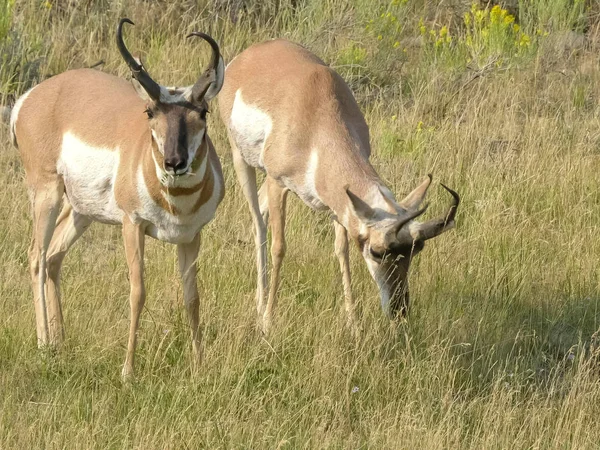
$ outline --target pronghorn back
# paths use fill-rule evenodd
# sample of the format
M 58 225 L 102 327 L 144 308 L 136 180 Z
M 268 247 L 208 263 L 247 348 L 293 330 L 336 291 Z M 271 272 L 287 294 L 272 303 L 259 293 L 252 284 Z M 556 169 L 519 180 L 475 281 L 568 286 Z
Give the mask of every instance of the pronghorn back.
M 360 175 L 371 176 L 375 173 L 368 162 L 370 151 L 368 127 L 350 89 L 340 75 L 330 68 L 319 58 L 300 45 L 284 40 L 274 40 L 252 46 L 236 57 L 227 67 L 225 84 L 219 96 L 221 114 L 245 160 L 255 167 L 264 169 L 277 179 L 281 179 L 301 196 L 306 187 L 302 186 L 307 173 L 317 169 L 324 171 L 347 167 L 348 184 L 352 182 L 357 168 Z M 325 185 L 317 186 L 319 197 L 329 197 L 335 202 Z M 306 197 L 304 200 L 316 207 L 322 202 Z M 306 154 L 312 154 L 314 168 Z M 343 151 L 337 151 L 341 145 L 345 146 Z M 317 181 L 324 177 L 313 176 Z

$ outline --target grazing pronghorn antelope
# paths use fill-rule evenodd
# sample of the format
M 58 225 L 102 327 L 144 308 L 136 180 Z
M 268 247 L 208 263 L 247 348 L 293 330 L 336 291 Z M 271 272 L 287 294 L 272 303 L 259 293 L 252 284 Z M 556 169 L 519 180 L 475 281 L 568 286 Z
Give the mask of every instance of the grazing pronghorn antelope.
M 217 43 L 204 33 L 191 33 L 209 42 L 212 48 L 212 58 L 209 67 L 193 86 L 181 89 L 164 87 L 156 83 L 127 49 L 122 39 L 122 27 L 130 19 L 121 19 L 117 31 L 117 48 L 133 73 L 132 85 L 123 79 L 90 69 L 72 70 L 44 81 L 22 96 L 16 103 L 11 116 L 11 131 L 13 142 L 20 150 L 26 174 L 26 181 L 33 207 L 33 236 L 29 254 L 35 306 L 38 346 L 55 345 L 63 340 L 63 322 L 60 299 L 59 280 L 61 265 L 67 251 L 93 221 L 111 224 L 121 224 L 130 281 L 130 304 L 131 312 L 128 347 L 122 374 L 127 376 L 133 373 L 136 333 L 145 298 L 143 263 L 145 235 L 177 245 L 180 272 L 183 279 L 184 299 L 190 324 L 194 354 L 200 358 L 199 301 L 196 278 L 196 261 L 200 244 L 200 231 L 213 217 L 225 191 L 221 166 L 206 130 L 207 102 L 216 96 L 222 86 L 224 67 Z
M 454 198 L 447 215 L 424 223 L 413 220 L 425 212 L 426 207 L 419 209 L 431 181 L 430 175 L 401 202 L 396 202 L 392 193 L 383 183 L 369 162 L 370 150 L 368 127 L 350 89 L 340 76 L 317 57 L 299 45 L 283 40 L 274 40 L 250 47 L 234 59 L 227 67 L 225 81 L 219 100 L 221 115 L 227 127 L 233 154 L 234 167 L 251 211 L 254 224 L 258 274 L 257 303 L 260 324 L 265 332 L 270 328 L 285 249 L 284 230 L 287 191 L 293 191 L 314 210 L 329 210 L 333 213 L 335 232 L 335 252 L 341 267 L 347 317 L 351 327 L 355 324 L 348 251 L 348 234 L 356 242 L 379 289 L 383 308 L 389 317 L 406 314 L 408 306 L 408 272 L 412 257 L 423 249 L 424 242 L 453 227 L 459 198 L 455 192 L 445 187 Z M 267 303 L 266 236 L 267 219 L 272 231 L 272 271 Z M 256 167 L 266 172 L 266 179 L 258 194 L 256 182 Z

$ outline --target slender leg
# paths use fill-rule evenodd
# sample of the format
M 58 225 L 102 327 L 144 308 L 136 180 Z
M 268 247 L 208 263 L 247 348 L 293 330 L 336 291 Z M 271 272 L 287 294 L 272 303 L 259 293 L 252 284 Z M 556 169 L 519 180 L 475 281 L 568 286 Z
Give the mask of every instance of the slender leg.
M 336 221 L 334 221 L 335 235 L 335 253 L 339 261 L 342 277 L 345 303 L 344 304 L 347 317 L 347 321 L 348 325 L 354 333 L 358 331 L 358 323 L 355 314 L 355 307 L 351 287 L 351 279 L 349 259 L 349 253 L 347 232 L 345 228 Z
M 272 177 L 267 177 L 266 181 L 268 192 L 268 207 L 270 218 L 269 222 L 272 235 L 272 243 L 271 247 L 272 265 L 271 279 L 268 298 L 268 302 L 263 316 L 262 329 L 266 335 L 269 331 L 271 326 L 273 310 L 275 308 L 277 295 L 280 279 L 280 272 L 283 259 L 285 255 L 286 248 L 285 237 L 285 223 L 286 203 L 288 190 L 280 186 Z
M 267 224 L 269 223 L 269 215 L 268 192 L 268 184 L 266 179 L 259 190 L 258 195 L 259 207 L 264 223 Z
M 200 247 L 200 232 L 195 237 L 193 241 L 187 244 L 181 244 L 177 245 L 178 253 L 179 268 L 183 283 L 184 301 L 191 329 L 192 342 L 193 350 L 196 362 L 200 363 L 202 355 L 201 346 L 201 331 L 199 325 L 199 297 L 197 283 L 197 259 Z
M 134 224 L 125 216 L 122 230 L 124 242 L 126 257 L 129 270 L 130 288 L 130 313 L 131 311 L 128 345 L 126 357 L 122 372 L 122 377 L 126 379 L 133 375 L 134 361 L 134 356 L 136 345 L 136 336 L 139 323 L 139 319 L 145 302 L 145 292 L 143 272 L 144 270 L 144 230 L 140 225 Z
M 62 263 L 66 254 L 69 249 L 83 233 L 91 223 L 91 219 L 76 213 L 65 198 L 63 208 L 58 218 L 55 231 L 49 246 L 47 262 L 48 270 L 46 305 L 50 345 L 57 345 L 61 343 L 64 338 L 64 331 L 60 292 L 60 274 Z
M 38 347 L 45 347 L 49 342 L 48 315 L 46 299 L 47 253 L 54 231 L 64 188 L 61 182 L 56 179 L 41 186 L 37 186 L 32 195 L 33 211 L 33 236 L 29 252 L 30 262 L 30 270 L 34 295 L 34 302 L 36 317 L 36 324 Z
M 255 169 L 250 166 L 244 161 L 242 156 L 235 146 L 234 142 L 230 140 L 232 148 L 234 167 L 237 174 L 240 185 L 249 205 L 255 229 L 255 242 L 257 254 L 256 265 L 257 263 L 257 311 L 260 319 L 264 313 L 267 282 L 267 272 L 266 268 L 267 260 L 267 230 L 260 211 L 257 192 L 256 175 Z

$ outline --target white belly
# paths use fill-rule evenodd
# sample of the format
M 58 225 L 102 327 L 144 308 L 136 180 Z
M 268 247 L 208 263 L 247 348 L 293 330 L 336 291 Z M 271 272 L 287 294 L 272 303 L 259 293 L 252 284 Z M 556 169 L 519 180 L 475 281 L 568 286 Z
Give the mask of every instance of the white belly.
M 268 114 L 255 106 L 245 103 L 242 97 L 240 88 L 236 93 L 230 118 L 230 132 L 238 149 L 247 163 L 253 167 L 264 168 L 264 153 L 265 143 L 272 130 L 272 120 Z
M 61 153 L 57 167 L 58 173 L 63 176 L 66 192 L 70 203 L 75 211 L 100 222 L 113 224 L 122 222 L 123 211 L 118 208 L 114 195 L 114 186 L 119 160 L 119 153 L 117 149 L 110 149 L 91 146 L 67 131 L 63 137 Z

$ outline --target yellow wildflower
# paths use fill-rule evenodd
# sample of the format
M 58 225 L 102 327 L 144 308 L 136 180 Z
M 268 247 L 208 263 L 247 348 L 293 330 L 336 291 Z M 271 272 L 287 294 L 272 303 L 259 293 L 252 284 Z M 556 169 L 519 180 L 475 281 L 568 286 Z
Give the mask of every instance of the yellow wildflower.
M 50 1 L 46 0 L 43 4 L 43 6 L 47 9 L 51 9 L 52 7 L 52 3 Z
M 530 44 L 530 38 L 528 35 L 523 33 L 520 38 L 519 42 L 519 46 L 524 47 L 528 47 Z
M 464 16 L 464 24 L 468 27 L 470 26 L 471 22 L 471 14 L 467 12 Z
M 393 47 L 394 48 L 398 48 L 400 45 L 399 41 L 395 41 L 397 42 L 394 42 Z
M 498 5 L 496 5 L 491 9 L 490 14 L 490 19 L 492 23 L 498 23 L 501 19 L 503 15 L 503 11 L 501 7 Z
M 425 26 L 422 17 L 419 21 L 419 28 L 421 35 L 425 35 L 425 34 L 427 30 Z
M 479 10 L 475 12 L 475 21 L 479 24 L 483 23 L 483 22 L 487 15 L 487 11 Z
M 377 36 L 377 40 L 380 41 L 384 38 L 383 37 L 381 34 Z

